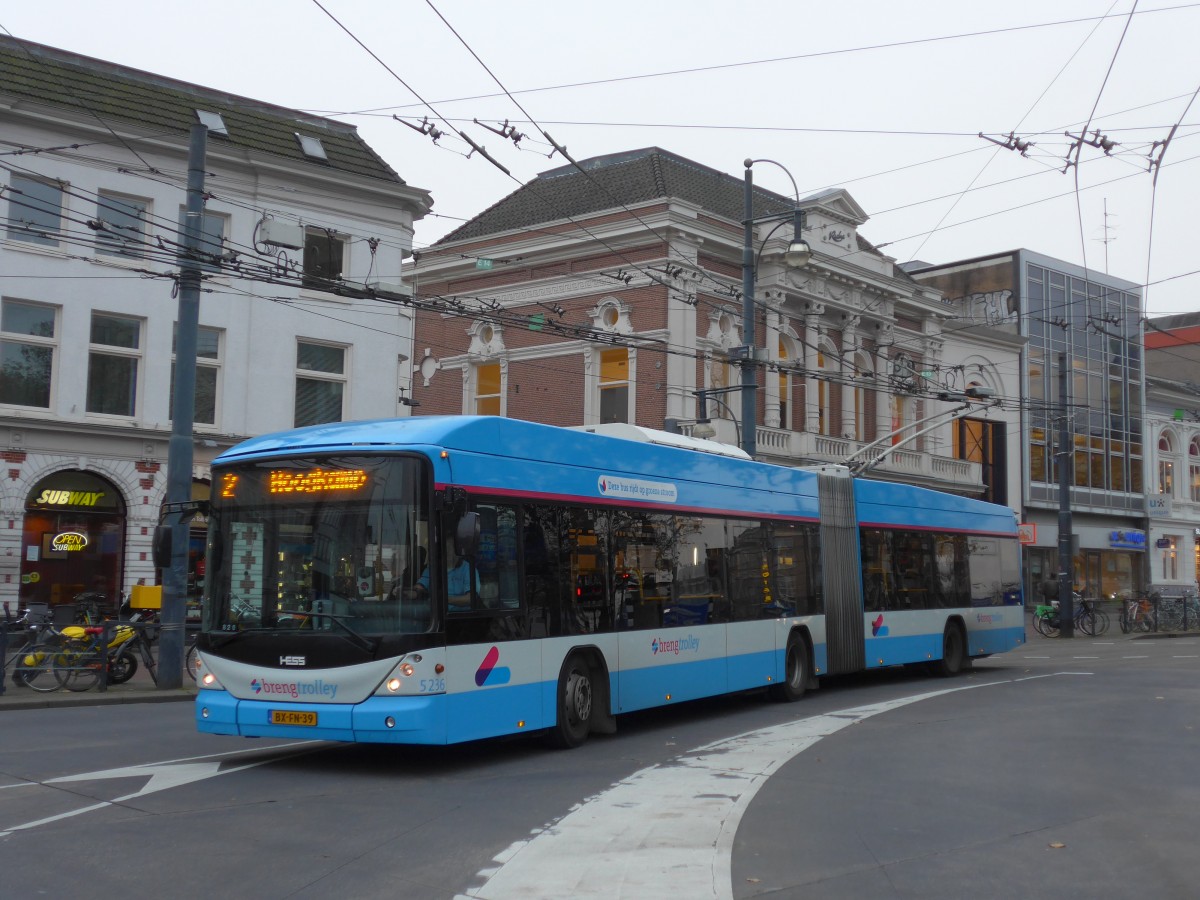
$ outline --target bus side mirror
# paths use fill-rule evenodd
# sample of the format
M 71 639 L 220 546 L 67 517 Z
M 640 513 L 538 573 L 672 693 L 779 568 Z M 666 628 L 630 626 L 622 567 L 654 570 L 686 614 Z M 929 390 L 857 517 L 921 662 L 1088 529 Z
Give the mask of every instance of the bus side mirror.
M 474 558 L 479 542 L 481 527 L 479 514 L 475 512 L 466 512 L 458 520 L 455 536 L 455 548 L 458 555 L 470 559 Z
M 172 527 L 167 525 L 159 525 L 155 527 L 153 543 L 153 563 L 156 568 L 165 569 L 170 568 L 172 564 Z

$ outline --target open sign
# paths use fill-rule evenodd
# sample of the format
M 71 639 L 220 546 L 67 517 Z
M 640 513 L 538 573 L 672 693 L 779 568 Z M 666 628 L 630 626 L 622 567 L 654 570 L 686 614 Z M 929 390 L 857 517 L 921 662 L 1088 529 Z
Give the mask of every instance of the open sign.
M 88 546 L 88 539 L 86 535 L 78 532 L 64 532 L 55 536 L 52 541 L 51 547 L 54 551 L 67 552 L 81 551 Z

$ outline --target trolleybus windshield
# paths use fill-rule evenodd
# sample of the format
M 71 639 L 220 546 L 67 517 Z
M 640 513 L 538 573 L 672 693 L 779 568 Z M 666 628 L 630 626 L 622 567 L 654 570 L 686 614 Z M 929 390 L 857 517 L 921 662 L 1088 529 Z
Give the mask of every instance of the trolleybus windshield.
M 422 575 L 429 546 L 429 471 L 419 457 L 350 455 L 276 459 L 215 469 L 208 552 L 209 593 L 205 605 L 205 631 L 230 633 L 295 629 L 336 632 L 360 642 L 373 636 L 427 632 L 434 618 L 427 594 L 419 601 L 409 589 Z

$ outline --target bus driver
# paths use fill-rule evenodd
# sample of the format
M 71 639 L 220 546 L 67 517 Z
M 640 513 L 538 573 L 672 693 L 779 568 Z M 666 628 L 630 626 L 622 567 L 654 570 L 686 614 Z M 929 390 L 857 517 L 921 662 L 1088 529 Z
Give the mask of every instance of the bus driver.
M 454 555 L 453 563 L 447 570 L 447 591 L 451 610 L 465 610 L 471 607 L 471 564 L 465 557 Z M 430 576 L 427 566 L 419 578 L 413 592 L 415 598 L 424 598 L 428 596 Z M 481 588 L 478 572 L 473 579 L 476 592 Z

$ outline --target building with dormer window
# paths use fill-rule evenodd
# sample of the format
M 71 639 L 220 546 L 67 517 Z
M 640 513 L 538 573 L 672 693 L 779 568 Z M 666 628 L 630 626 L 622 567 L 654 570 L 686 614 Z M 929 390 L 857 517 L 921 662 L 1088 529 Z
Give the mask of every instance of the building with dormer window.
M 306 424 L 408 413 L 398 398 L 411 377 L 411 319 L 406 310 L 345 289 L 372 284 L 399 287 L 402 260 L 411 253 L 413 225 L 431 206 L 428 192 L 409 185 L 346 124 L 15 39 L 0 37 L 0 454 L 0 579 L 9 601 L 61 603 L 92 587 L 113 596 L 139 582 L 156 583 L 150 544 L 166 489 L 166 459 L 172 421 L 177 273 L 188 164 L 189 131 L 196 122 L 207 126 L 206 202 L 201 224 L 202 285 L 196 378 L 194 494 L 206 495 L 210 459 L 244 437 Z M 203 531 L 194 534 L 190 590 L 198 593 Z

